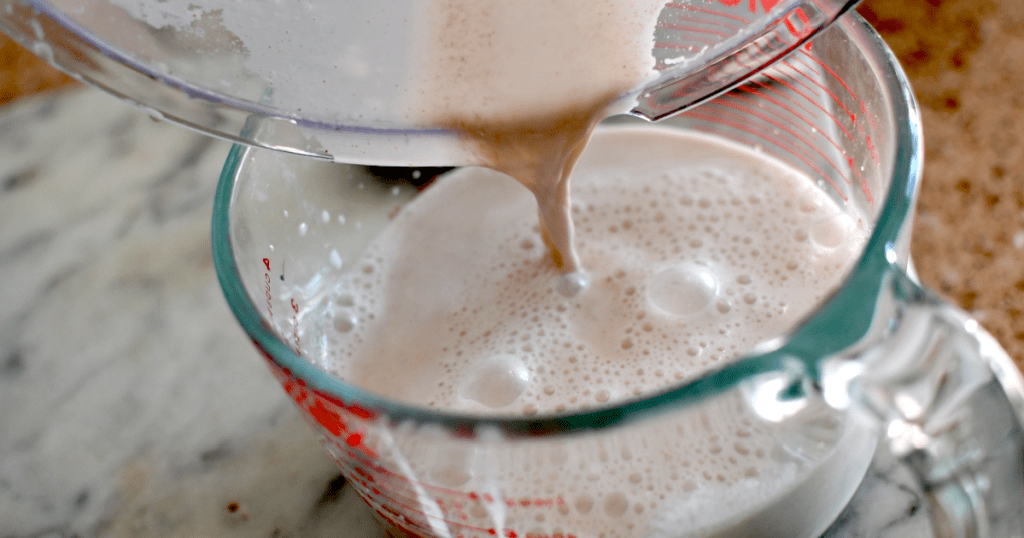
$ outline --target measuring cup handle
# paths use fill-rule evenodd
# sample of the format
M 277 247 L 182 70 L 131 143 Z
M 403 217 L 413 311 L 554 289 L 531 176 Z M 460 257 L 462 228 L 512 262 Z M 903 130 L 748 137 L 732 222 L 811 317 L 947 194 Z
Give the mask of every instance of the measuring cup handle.
M 965 313 L 917 284 L 903 269 L 893 265 L 884 284 L 870 334 L 875 335 L 851 355 L 843 357 L 842 364 L 856 365 L 860 375 L 852 376 L 847 392 L 856 406 L 866 411 L 881 423 L 882 438 L 892 452 L 917 474 L 924 492 L 930 498 L 937 537 L 1007 537 L 1024 535 L 1024 379 L 1009 357 L 994 338 Z

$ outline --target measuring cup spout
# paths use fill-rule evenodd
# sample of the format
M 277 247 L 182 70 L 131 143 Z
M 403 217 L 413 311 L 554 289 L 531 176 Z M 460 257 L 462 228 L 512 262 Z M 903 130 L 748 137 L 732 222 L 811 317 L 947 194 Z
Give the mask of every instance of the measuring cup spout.
M 826 367 L 834 372 L 845 368 L 859 371 L 856 376 L 824 375 L 836 383 L 845 377 L 852 380 L 846 388 L 853 407 L 865 412 L 879 423 L 884 447 L 916 476 L 923 491 L 932 504 L 932 520 L 938 536 L 983 537 L 1018 536 L 1024 524 L 1024 382 L 1011 360 L 994 338 L 965 313 L 920 286 L 901 269 L 893 265 L 886 279 L 869 336 L 863 348 L 833 361 Z

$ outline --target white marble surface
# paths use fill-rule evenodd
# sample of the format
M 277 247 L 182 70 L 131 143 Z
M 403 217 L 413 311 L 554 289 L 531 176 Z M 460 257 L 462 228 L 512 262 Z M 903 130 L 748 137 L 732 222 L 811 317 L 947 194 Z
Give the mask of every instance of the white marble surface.
M 89 90 L 25 102 L 0 112 L 0 510 L 0 536 L 5 538 L 134 537 L 376 537 L 382 534 L 267 371 L 229 311 L 216 282 L 210 253 L 209 220 L 214 188 L 229 145 L 150 118 L 108 96 Z M 882 459 L 872 468 L 862 489 L 828 535 L 847 537 L 930 537 L 926 502 L 905 482 L 901 468 Z

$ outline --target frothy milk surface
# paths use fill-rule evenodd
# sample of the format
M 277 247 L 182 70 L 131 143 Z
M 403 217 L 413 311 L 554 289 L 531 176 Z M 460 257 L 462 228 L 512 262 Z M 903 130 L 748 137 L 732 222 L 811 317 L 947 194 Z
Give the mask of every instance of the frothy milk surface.
M 722 141 L 660 129 L 609 128 L 594 137 L 576 170 L 572 214 L 581 233 L 576 244 L 589 284 L 579 292 L 578 282 L 554 269 L 539 238 L 534 199 L 504 174 L 470 167 L 443 176 L 395 216 L 391 224 L 310 317 L 334 318 L 334 329 L 307 340 L 321 345 L 307 355 L 350 383 L 401 401 L 449 410 L 527 415 L 583 409 L 650 393 L 722 365 L 728 359 L 786 331 L 837 285 L 856 259 L 867 236 L 866 228 L 842 211 L 807 178 L 777 162 Z
M 865 227 L 841 210 L 808 178 L 774 160 L 719 139 L 662 128 L 598 128 L 575 170 L 572 215 L 578 226 L 577 248 L 589 282 L 585 287 L 554 267 L 540 239 L 534 197 L 509 177 L 484 168 L 466 168 L 444 175 L 398 212 L 349 273 L 300 319 L 304 355 L 347 382 L 396 400 L 452 412 L 527 416 L 605 406 L 658 391 L 722 365 L 765 339 L 780 335 L 815 307 L 840 282 L 857 258 L 867 236 Z M 458 524 L 486 528 L 498 525 L 552 537 L 564 531 L 574 536 L 795 536 L 821 532 L 851 495 L 871 458 L 873 437 L 832 410 L 811 410 L 796 429 L 764 421 L 739 394 L 729 394 L 604 443 L 510 448 L 508 467 L 474 459 L 473 452 L 432 441 L 401 447 L 403 473 L 453 491 L 502 491 L 518 499 L 558 499 L 546 507 L 514 508 L 497 516 L 487 505 L 469 507 Z M 367 440 L 387 453 L 396 441 Z

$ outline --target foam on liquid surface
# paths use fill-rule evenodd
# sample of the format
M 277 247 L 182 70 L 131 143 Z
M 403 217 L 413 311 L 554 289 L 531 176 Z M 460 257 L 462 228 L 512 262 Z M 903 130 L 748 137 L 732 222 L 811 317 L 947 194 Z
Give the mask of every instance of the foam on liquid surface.
M 720 140 L 650 127 L 598 129 L 575 170 L 572 214 L 580 232 L 576 243 L 585 274 L 565 274 L 554 268 L 539 235 L 534 197 L 509 177 L 487 169 L 461 169 L 439 179 L 398 213 L 349 274 L 301 320 L 304 355 L 349 383 L 404 402 L 456 412 L 528 416 L 604 406 L 656 392 L 720 366 L 761 341 L 788 330 L 840 282 L 860 252 L 867 232 L 805 177 L 779 163 Z M 383 452 L 398 451 L 406 475 L 455 491 L 486 492 L 545 502 L 498 512 L 485 502 L 468 505 L 459 524 L 524 530 L 539 535 L 678 537 L 681 528 L 695 536 L 790 536 L 820 532 L 849 497 L 870 459 L 873 437 L 828 408 L 807 407 L 798 418 L 779 424 L 760 418 L 741 393 L 731 393 L 653 421 L 624 437 L 517 445 L 482 460 L 476 451 L 430 438 L 403 443 L 372 436 L 365 441 Z
M 310 315 L 332 317 L 337 330 L 303 340 L 322 343 L 308 354 L 342 379 L 385 396 L 420 405 L 461 411 L 531 415 L 591 407 L 658 391 L 682 379 L 695 377 L 763 341 L 786 331 L 837 285 L 855 260 L 867 232 L 832 203 L 816 186 L 793 170 L 731 145 L 670 132 L 619 128 L 596 135 L 575 172 L 572 215 L 580 232 L 576 245 L 585 271 L 585 289 L 579 275 L 561 275 L 552 265 L 539 238 L 535 202 L 528 192 L 504 175 L 485 169 L 461 169 L 440 179 L 400 213 L 331 296 Z
M 787 330 L 836 286 L 857 258 L 867 231 L 842 211 L 806 177 L 770 159 L 714 138 L 648 126 L 599 128 L 574 172 L 573 214 L 585 283 L 554 268 L 539 233 L 536 203 L 531 193 L 507 176 L 485 169 L 460 169 L 440 178 L 399 210 L 359 258 L 345 258 L 350 269 L 300 315 L 298 330 L 303 356 L 351 384 L 403 402 L 452 412 L 527 416 L 611 405 L 659 391 L 727 363 L 733 356 Z M 792 419 L 778 424 L 755 413 L 750 395 L 737 391 L 593 438 L 581 435 L 507 444 L 369 429 L 362 441 L 378 455 L 374 463 L 399 476 L 388 498 L 416 496 L 406 482 L 430 484 L 430 492 L 448 491 L 464 507 L 451 524 L 513 529 L 521 536 L 679 537 L 679 529 L 689 529 L 693 536 L 809 536 L 827 526 L 855 489 L 871 456 L 873 436 L 825 406 L 800 407 Z M 514 506 L 466 500 L 470 494 L 517 500 Z

